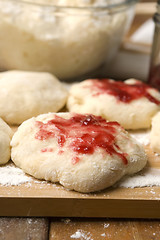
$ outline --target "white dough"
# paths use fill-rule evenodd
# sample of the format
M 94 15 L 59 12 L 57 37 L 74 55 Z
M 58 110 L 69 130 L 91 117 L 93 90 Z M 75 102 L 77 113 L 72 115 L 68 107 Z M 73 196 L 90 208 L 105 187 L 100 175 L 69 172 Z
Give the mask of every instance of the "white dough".
M 11 129 L 0 117 L 0 164 L 4 164 L 8 162 L 10 158 L 11 153 L 10 152 L 10 142 L 13 134 Z
M 34 3 L 39 2 L 46 5 L 46 7 L 38 4 L 27 4 L 22 1 L 15 2 L 15 1 L 1 1 L 0 2 L 0 58 L 0 69 L 4 70 L 13 69 L 17 69 L 35 71 L 46 71 L 52 73 L 61 79 L 66 79 L 70 81 L 70 78 L 75 78 L 94 71 L 102 65 L 106 60 L 109 61 L 115 54 L 129 25 L 133 15 L 133 9 L 128 12 L 127 8 L 120 12 L 118 6 L 113 13 L 104 8 L 97 10 L 96 6 L 100 6 L 108 5 L 108 1 L 82 1 L 58 0 L 49 1 L 41 0 L 31 1 Z M 74 6 L 71 8 L 47 7 L 47 4 L 52 4 L 58 6 Z M 89 8 L 79 8 L 79 6 L 89 6 Z M 96 8 L 91 10 L 92 6 Z
M 160 153 L 160 112 L 158 112 L 154 117 L 152 120 L 152 123 L 150 135 L 150 143 L 152 148 L 155 152 Z
M 88 144 L 93 144 L 96 137 L 100 137 L 103 132 L 108 134 L 108 130 L 104 126 L 101 128 L 101 133 L 96 132 L 96 130 L 91 132 L 90 125 L 82 124 L 85 121 L 78 120 L 81 126 L 77 130 L 76 125 L 73 123 L 71 128 L 67 133 L 66 138 L 63 132 L 67 131 L 67 127 L 68 121 L 76 117 L 86 119 L 90 122 L 90 118 L 94 122 L 96 129 L 100 126 L 97 121 L 97 117 L 101 119 L 107 124 L 108 124 L 105 120 L 99 117 L 87 115 L 82 115 L 71 113 L 49 113 L 47 114 L 39 115 L 38 117 L 30 119 L 22 123 L 13 137 L 11 143 L 11 158 L 15 164 L 29 174 L 39 179 L 44 179 L 54 182 L 58 182 L 68 189 L 83 192 L 92 192 L 100 190 L 110 186 L 119 180 L 122 176 L 140 171 L 145 165 L 147 161 L 147 157 L 142 146 L 140 145 L 118 124 L 114 127 L 114 141 L 113 146 L 109 145 L 111 140 L 108 139 L 99 143 L 108 145 L 116 151 L 114 152 L 107 152 L 107 150 L 99 146 L 95 146 L 93 153 L 76 152 L 80 150 L 79 142 L 84 148 L 85 152 L 87 148 L 86 143 L 82 138 L 87 135 L 93 134 L 92 143 L 88 140 Z M 67 122 L 58 127 L 54 124 L 48 124 L 59 119 Z M 126 164 L 122 158 L 122 155 L 126 156 L 127 162 Z M 65 138 L 64 142 L 60 141 Z M 78 150 L 75 151 L 76 146 Z M 77 162 L 74 161 L 78 158 Z
M 68 92 L 62 85 L 57 78 L 52 75 L 48 73 L 29 72 L 21 71 L 9 71 L 0 73 L 0 117 L 8 123 L 11 124 L 20 124 L 25 120 L 34 116 L 36 116 L 42 113 L 46 113 L 52 111 L 56 112 L 62 108 L 65 104 L 68 96 Z
M 160 108 L 160 104 L 156 104 L 153 102 L 149 101 L 146 97 L 142 97 L 132 101 L 128 103 L 125 103 L 116 99 L 116 97 L 105 92 L 106 93 L 101 94 L 98 89 L 93 88 L 95 80 L 86 80 L 82 82 L 75 84 L 71 87 L 67 104 L 68 109 L 72 112 L 83 113 L 89 113 L 101 116 L 108 120 L 113 121 L 117 121 L 126 129 L 140 129 L 149 128 L 151 124 L 151 120 L 153 116 L 157 113 Z M 147 90 L 150 95 L 154 97 L 156 100 L 160 101 L 160 93 L 155 89 L 151 88 Z M 138 80 L 130 79 L 125 81 L 126 84 L 134 84 Z M 114 81 L 113 79 L 109 81 Z

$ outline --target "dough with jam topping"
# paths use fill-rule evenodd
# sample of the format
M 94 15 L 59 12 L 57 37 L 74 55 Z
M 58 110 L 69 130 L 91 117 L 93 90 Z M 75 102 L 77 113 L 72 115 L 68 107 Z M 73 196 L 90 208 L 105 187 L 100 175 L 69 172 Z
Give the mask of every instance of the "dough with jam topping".
M 0 118 L 0 164 L 4 164 L 7 163 L 10 159 L 11 154 L 10 151 L 10 143 L 13 133 L 10 127 Z
M 117 121 L 126 129 L 137 129 L 146 128 L 150 127 L 152 117 L 157 113 L 160 108 L 160 94 L 157 89 L 152 88 L 148 85 L 134 79 L 130 79 L 123 82 L 109 79 L 97 80 L 99 79 L 89 79 L 79 83 L 73 84 L 70 90 L 69 96 L 67 104 L 69 111 L 79 113 L 88 113 L 102 116 L 106 119 L 112 121 Z
M 147 161 L 147 157 L 142 146 L 137 143 L 117 122 L 108 122 L 100 116 L 76 114 L 74 113 L 47 113 L 32 118 L 23 122 L 14 135 L 11 142 L 11 158 L 15 164 L 29 174 L 39 179 L 43 179 L 54 182 L 58 182 L 68 189 L 86 193 L 104 189 L 114 184 L 125 175 L 132 174 L 141 170 L 145 165 Z
M 49 73 L 39 72 L 32 72 L 18 71 L 14 70 L 0 73 L 0 117 L 5 121 L 10 124 L 20 124 L 25 120 L 34 116 L 52 111 L 56 112 L 62 108 L 65 104 L 67 100 L 68 92 L 58 80 L 58 79 Z
M 160 153 L 160 112 L 159 112 L 153 117 L 152 122 L 152 123 L 150 135 L 150 144 L 152 148 L 155 152 Z

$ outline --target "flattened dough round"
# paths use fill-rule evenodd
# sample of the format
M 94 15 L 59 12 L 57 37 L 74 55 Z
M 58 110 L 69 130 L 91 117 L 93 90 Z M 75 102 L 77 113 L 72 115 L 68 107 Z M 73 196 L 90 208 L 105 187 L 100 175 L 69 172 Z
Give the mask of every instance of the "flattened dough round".
M 10 151 L 10 143 L 13 133 L 10 127 L 0 118 L 0 164 L 4 164 L 7 163 L 10 159 L 11 154 Z
M 71 87 L 67 104 L 68 109 L 72 112 L 83 113 L 88 113 L 102 116 L 106 119 L 112 121 L 117 121 L 126 129 L 137 129 L 146 128 L 150 127 L 152 118 L 160 108 L 160 104 L 156 104 L 157 103 L 152 102 L 145 96 L 135 99 L 129 102 L 125 102 L 120 100 L 113 95 L 109 93 L 109 89 L 103 91 L 103 86 L 101 86 L 103 80 L 92 79 L 86 80 L 80 83 L 75 84 Z M 149 93 L 151 97 L 155 98 L 160 103 L 160 94 L 157 90 L 150 87 L 146 91 L 147 95 Z M 126 84 L 130 86 L 136 84 L 144 84 L 134 79 L 129 79 L 124 82 L 125 86 Z M 120 94 L 124 94 L 124 98 L 130 96 L 126 90 L 119 91 L 116 86 L 114 91 Z M 113 80 L 108 80 L 113 83 L 117 82 Z M 121 85 L 123 82 L 122 82 L 118 81 Z M 142 93 L 143 91 L 143 85 L 142 87 Z M 132 95 L 132 90 L 130 90 L 130 91 Z
M 72 113 L 49 113 L 40 115 L 38 117 L 29 119 L 22 123 L 18 130 L 14 135 L 11 142 L 11 158 L 16 165 L 21 168 L 27 173 L 35 177 L 35 178 L 48 180 L 54 182 L 58 182 L 68 189 L 83 192 L 92 192 L 100 190 L 110 186 L 116 182 L 123 176 L 127 174 L 132 174 L 139 171 L 145 166 L 147 159 L 146 155 L 142 146 L 137 143 L 117 122 L 108 122 L 103 118 L 92 115 L 84 115 Z
M 17 71 L 9 71 L 0 73 L 0 117 L 5 121 L 10 124 L 20 124 L 25 120 L 34 116 L 44 113 L 51 112 L 56 112 L 62 108 L 65 104 L 67 99 L 68 93 L 67 91 L 58 80 L 57 78 L 52 75 L 48 73 Z
M 152 123 L 150 135 L 150 143 L 152 148 L 155 152 L 160 153 L 160 112 L 159 112 L 153 117 L 152 122 Z

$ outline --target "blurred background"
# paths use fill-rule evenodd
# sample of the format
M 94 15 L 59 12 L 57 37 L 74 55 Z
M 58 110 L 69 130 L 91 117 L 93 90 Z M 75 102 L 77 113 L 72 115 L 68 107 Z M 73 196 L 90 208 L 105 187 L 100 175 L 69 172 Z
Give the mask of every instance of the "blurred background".
M 152 1 L 146 0 L 142 0 L 137 3 L 136 7 L 135 16 L 131 26 L 123 42 L 121 47 L 116 56 L 111 63 L 109 72 L 107 73 L 110 77 L 123 80 L 129 78 L 137 78 L 144 81 L 147 81 L 149 72 L 149 68 L 151 55 L 151 51 L 153 38 L 154 28 L 155 26 L 153 20 L 153 16 L 156 11 L 156 5 L 157 1 L 153 0 Z

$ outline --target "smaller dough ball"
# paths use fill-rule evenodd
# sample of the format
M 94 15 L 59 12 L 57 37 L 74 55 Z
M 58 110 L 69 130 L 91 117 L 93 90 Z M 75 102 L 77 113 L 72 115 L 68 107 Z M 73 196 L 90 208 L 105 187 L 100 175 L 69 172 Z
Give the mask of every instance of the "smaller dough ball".
M 159 112 L 153 117 L 152 122 L 152 123 L 150 135 L 150 142 L 151 146 L 155 152 L 160 153 L 160 112 Z
M 4 164 L 8 162 L 10 159 L 10 143 L 13 133 L 10 127 L 0 118 L 0 164 Z
M 16 165 L 21 168 L 27 173 L 39 179 L 43 179 L 54 182 L 58 182 L 68 189 L 83 192 L 92 192 L 104 189 L 111 186 L 125 175 L 135 173 L 141 170 L 145 165 L 147 161 L 147 157 L 142 146 L 137 143 L 117 122 L 108 122 L 104 119 L 100 117 L 92 115 L 84 115 L 72 113 L 48 113 L 28 120 L 22 123 L 18 130 L 13 136 L 11 144 L 12 148 L 11 153 L 11 158 Z
M 68 93 L 61 83 L 59 82 L 57 78 L 49 73 L 32 72 L 18 71 L 12 70 L 14 71 L 9 71 L 0 73 L 0 117 L 5 121 L 10 124 L 20 124 L 25 120 L 34 116 L 36 116 L 42 113 L 52 112 L 50 111 L 56 112 L 60 110 L 65 104 L 67 99 Z
M 70 112 L 95 114 L 101 116 L 110 121 L 117 121 L 126 129 L 140 129 L 149 128 L 151 124 L 151 120 L 153 116 L 157 113 L 160 108 L 160 94 L 157 90 L 142 82 L 134 79 L 130 79 L 123 82 L 119 81 L 115 81 L 110 79 L 89 79 L 79 83 L 75 84 L 71 87 L 67 104 L 67 106 Z

